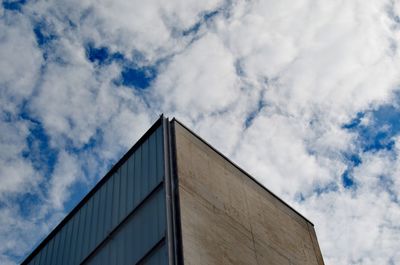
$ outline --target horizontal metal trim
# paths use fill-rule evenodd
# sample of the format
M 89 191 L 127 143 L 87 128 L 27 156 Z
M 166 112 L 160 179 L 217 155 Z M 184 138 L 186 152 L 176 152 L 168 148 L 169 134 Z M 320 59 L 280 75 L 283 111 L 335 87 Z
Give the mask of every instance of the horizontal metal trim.
M 96 253 L 96 252 L 104 246 L 107 242 L 113 238 L 113 237 L 124 224 L 139 210 L 143 207 L 147 201 L 164 187 L 164 181 L 162 181 L 137 205 L 137 206 L 107 235 L 97 246 L 92 252 L 88 254 L 86 258 L 81 262 L 79 263 L 82 265 L 89 261 Z
M 151 255 L 165 244 L 166 238 L 165 236 L 164 236 L 142 257 L 139 261 L 134 264 L 137 265 L 145 264 L 145 263 L 150 256 L 151 258 Z

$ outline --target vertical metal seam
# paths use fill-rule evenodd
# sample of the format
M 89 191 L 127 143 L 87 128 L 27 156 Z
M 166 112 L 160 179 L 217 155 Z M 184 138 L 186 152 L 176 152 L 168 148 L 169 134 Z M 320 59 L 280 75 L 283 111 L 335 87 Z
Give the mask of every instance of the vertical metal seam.
M 166 208 L 166 212 L 167 232 L 166 239 L 167 237 L 168 260 L 168 265 L 172 265 L 176 264 L 174 244 L 174 229 L 173 225 L 172 204 L 171 184 L 170 159 L 171 159 L 170 154 L 169 123 L 168 119 L 161 115 L 162 121 L 163 130 L 164 150 L 164 176 L 165 182 Z
M 167 239 L 169 258 L 169 265 L 183 265 L 184 263 L 183 256 L 180 211 L 179 194 L 179 189 L 177 169 L 176 152 L 175 130 L 173 120 L 171 123 L 167 118 L 163 118 L 164 134 L 164 145 L 165 149 L 164 153 L 165 163 L 165 177 L 166 193 L 167 215 Z
M 184 263 L 183 253 L 182 232 L 180 206 L 179 185 L 177 153 L 176 139 L 175 128 L 175 118 L 169 123 L 171 124 L 169 128 L 170 130 L 170 154 L 172 166 L 171 165 L 172 174 L 171 172 L 172 178 L 172 189 L 174 198 L 173 201 L 174 222 L 175 228 L 175 255 L 177 265 L 183 265 Z

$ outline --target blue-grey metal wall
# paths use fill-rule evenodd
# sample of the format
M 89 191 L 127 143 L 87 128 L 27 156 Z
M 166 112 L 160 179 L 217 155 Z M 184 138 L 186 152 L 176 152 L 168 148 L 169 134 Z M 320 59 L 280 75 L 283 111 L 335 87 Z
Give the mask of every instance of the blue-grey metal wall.
M 93 264 L 121 265 L 128 264 L 168 264 L 166 241 L 166 207 L 164 157 L 164 143 L 163 124 L 160 119 L 131 151 L 113 168 L 111 173 L 106 176 L 106 180 L 100 183 L 74 210 L 38 248 L 21 264 L 38 265 L 56 265 Z
M 96 252 L 85 264 L 89 265 L 107 265 L 111 264 L 116 265 L 135 264 L 142 260 L 143 262 L 151 260 L 151 256 L 159 254 L 165 247 L 165 231 L 166 227 L 165 214 L 165 201 L 164 190 L 161 189 L 149 198 L 147 202 L 130 217 L 113 236 L 112 240 L 110 240 L 100 248 Z M 154 247 L 162 244 L 162 247 L 156 251 L 150 251 Z M 167 256 L 165 256 L 163 261 L 167 261 Z M 159 264 L 167 264 L 165 263 L 156 263 Z

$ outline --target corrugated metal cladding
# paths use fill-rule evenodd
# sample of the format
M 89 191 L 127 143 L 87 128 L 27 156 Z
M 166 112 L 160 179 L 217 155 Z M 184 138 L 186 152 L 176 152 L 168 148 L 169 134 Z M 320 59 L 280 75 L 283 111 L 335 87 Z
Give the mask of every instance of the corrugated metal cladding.
M 166 231 L 166 199 L 164 183 L 164 154 L 163 127 L 159 121 L 159 126 L 128 158 L 115 172 L 86 202 L 27 264 L 32 265 L 48 265 L 103 264 L 111 265 L 136 264 L 167 264 Z

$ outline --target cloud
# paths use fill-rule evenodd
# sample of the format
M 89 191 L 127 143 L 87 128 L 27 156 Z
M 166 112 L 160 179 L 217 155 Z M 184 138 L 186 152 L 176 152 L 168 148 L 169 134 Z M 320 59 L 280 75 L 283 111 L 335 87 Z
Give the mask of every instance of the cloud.
M 36 180 L 35 172 L 31 163 L 24 158 L 21 154 L 26 147 L 24 143 L 28 133 L 28 127 L 26 123 L 19 121 L 15 121 L 11 122 L 0 122 L 0 129 L 2 133 L 0 140 L 1 149 L 0 154 L 0 179 L 2 184 L 0 187 L 0 199 L 7 194 L 14 194 L 22 191 L 27 192 L 29 188 Z
M 35 40 L 29 20 L 25 17 L 19 14 L 11 14 L 7 12 L 2 17 L 0 24 L 0 54 L 1 58 L 0 65 L 0 73 L 1 101 L 2 110 L 11 114 L 15 114 L 22 103 L 23 100 L 30 96 L 33 91 L 34 87 L 39 75 L 41 63 L 41 55 L 36 46 Z
M 274 192 L 299 209 L 315 223 L 322 251 L 327 264 L 400 264 L 397 252 L 400 230 L 396 222 L 399 218 L 399 149 L 398 110 L 400 22 L 400 5 L 395 1 L 348 1 L 344 2 L 280 1 L 123 1 L 90 1 L 27 1 L 5 2 L 0 7 L 0 132 L 0 228 L 0 264 L 15 264 L 33 247 L 31 242 L 38 242 L 80 199 L 162 112 L 181 120 L 230 157 Z
M 207 115 L 212 112 L 222 111 L 235 101 L 238 95 L 238 85 L 234 67 L 234 61 L 232 55 L 227 51 L 218 37 L 213 34 L 208 34 L 192 44 L 183 53 L 176 55 L 168 65 L 167 69 L 158 77 L 154 85 L 155 100 L 161 103 L 161 109 L 170 110 L 176 113 L 183 113 L 179 116 L 188 116 L 192 119 L 196 119 L 200 115 Z

